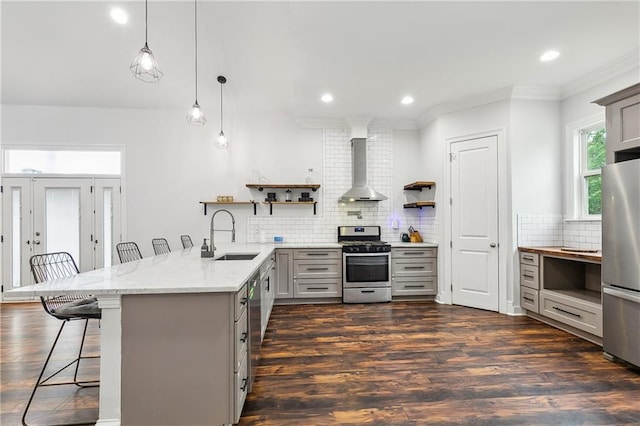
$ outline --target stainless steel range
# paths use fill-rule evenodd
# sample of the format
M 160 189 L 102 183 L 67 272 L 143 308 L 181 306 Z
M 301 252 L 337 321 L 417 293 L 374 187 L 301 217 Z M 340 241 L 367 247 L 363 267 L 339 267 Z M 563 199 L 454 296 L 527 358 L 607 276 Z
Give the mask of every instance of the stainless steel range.
M 340 226 L 338 230 L 338 242 L 342 244 L 343 258 L 343 303 L 364 303 L 391 302 L 390 257 L 391 245 L 381 240 L 380 226 Z

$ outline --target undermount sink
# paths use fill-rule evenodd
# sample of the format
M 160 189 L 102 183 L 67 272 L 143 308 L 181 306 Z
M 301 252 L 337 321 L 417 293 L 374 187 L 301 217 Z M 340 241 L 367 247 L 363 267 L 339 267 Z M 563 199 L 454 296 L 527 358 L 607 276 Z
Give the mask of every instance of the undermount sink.
M 219 261 L 223 260 L 225 261 L 240 260 L 251 260 L 258 256 L 258 253 L 229 253 L 224 255 L 223 255 L 214 259 L 215 261 Z

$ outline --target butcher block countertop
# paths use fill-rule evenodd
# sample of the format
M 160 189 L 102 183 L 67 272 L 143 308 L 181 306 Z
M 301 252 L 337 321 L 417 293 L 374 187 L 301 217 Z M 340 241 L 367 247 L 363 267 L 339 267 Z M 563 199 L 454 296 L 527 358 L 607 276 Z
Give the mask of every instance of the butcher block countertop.
M 582 259 L 597 262 L 601 262 L 602 258 L 602 251 L 583 251 L 579 249 L 555 246 L 545 247 L 524 247 L 522 246 L 518 248 L 522 252 L 528 252 L 567 258 Z

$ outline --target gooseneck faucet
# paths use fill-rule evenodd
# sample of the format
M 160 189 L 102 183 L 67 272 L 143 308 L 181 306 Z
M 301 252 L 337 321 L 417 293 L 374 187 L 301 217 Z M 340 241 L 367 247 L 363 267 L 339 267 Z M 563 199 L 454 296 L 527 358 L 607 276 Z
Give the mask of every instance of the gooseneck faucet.
M 235 242 L 235 219 L 231 212 L 225 209 L 219 209 L 214 212 L 211 218 L 210 229 L 210 252 L 215 252 L 216 248 L 214 242 L 214 231 L 216 231 L 214 224 L 215 222 L 215 218 L 218 213 L 223 212 L 227 213 L 231 217 L 232 225 L 232 229 L 217 229 L 217 231 L 231 231 L 231 242 Z

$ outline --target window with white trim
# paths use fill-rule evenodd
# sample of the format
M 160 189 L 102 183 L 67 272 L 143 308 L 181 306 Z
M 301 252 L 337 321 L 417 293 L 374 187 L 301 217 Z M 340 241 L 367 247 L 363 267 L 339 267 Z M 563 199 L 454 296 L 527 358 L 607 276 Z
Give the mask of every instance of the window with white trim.
M 591 126 L 579 130 L 579 139 L 580 165 L 579 169 L 581 193 L 578 196 L 580 200 L 581 210 L 582 217 L 597 217 L 601 215 L 602 209 L 601 170 L 606 162 L 606 131 L 604 122 L 600 122 Z

